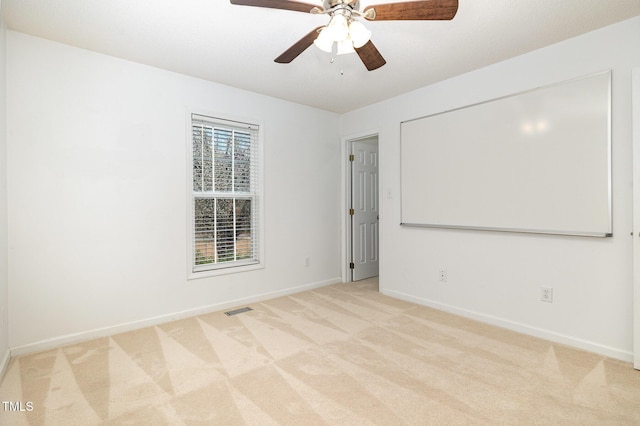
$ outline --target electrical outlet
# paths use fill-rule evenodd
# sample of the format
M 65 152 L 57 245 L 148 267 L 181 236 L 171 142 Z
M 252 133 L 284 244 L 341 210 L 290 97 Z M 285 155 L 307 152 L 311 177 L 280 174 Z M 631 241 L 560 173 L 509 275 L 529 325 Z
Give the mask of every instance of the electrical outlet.
M 541 293 L 541 297 L 540 295 L 541 301 L 542 301 L 550 303 L 553 303 L 553 288 L 549 287 L 540 287 Z
M 448 281 L 447 280 L 447 271 L 445 270 L 440 270 L 439 273 L 439 281 L 444 282 Z

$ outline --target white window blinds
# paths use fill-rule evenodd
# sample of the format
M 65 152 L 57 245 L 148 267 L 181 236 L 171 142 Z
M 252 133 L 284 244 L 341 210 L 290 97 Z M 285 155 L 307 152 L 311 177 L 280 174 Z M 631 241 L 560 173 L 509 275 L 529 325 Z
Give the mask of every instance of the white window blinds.
M 193 223 L 192 271 L 196 272 L 227 267 L 240 266 L 259 262 L 259 247 L 258 216 L 259 190 L 258 126 L 249 124 L 228 121 L 192 114 L 192 121 Z

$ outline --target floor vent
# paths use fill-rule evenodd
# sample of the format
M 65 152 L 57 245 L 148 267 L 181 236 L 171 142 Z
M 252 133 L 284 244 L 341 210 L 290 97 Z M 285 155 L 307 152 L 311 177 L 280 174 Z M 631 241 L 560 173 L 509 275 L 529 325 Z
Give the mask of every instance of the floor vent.
M 227 316 L 230 316 L 246 312 L 251 311 L 252 311 L 252 308 L 248 307 L 245 307 L 241 308 L 224 312 Z

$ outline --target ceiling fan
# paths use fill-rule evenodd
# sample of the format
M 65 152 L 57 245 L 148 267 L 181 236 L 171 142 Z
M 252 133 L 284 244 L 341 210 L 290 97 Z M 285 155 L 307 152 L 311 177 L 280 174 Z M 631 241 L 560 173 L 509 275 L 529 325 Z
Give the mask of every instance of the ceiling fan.
M 324 0 L 322 7 L 302 2 L 285 0 L 230 0 L 231 4 L 238 5 L 280 9 L 316 14 L 327 14 L 330 18 L 328 25 L 315 28 L 275 59 L 276 63 L 289 63 L 309 47 L 314 44 L 323 51 L 332 52 L 335 44 L 338 55 L 356 51 L 366 68 L 370 71 L 377 69 L 384 65 L 386 61 L 371 41 L 371 32 L 356 18 L 360 17 L 370 21 L 397 20 L 450 20 L 456 15 L 458 7 L 458 0 L 427 0 L 402 2 L 372 5 L 365 7 L 363 11 L 359 10 L 360 0 Z

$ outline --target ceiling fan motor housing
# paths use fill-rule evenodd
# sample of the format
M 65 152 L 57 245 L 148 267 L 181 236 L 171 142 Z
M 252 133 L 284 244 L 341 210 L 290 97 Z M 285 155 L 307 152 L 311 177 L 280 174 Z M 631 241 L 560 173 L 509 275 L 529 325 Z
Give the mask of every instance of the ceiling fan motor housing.
M 359 8 L 359 0 L 324 0 L 323 5 L 324 9 L 327 10 L 334 8 L 336 6 L 340 5 L 344 5 L 350 7 L 351 9 L 358 10 Z

